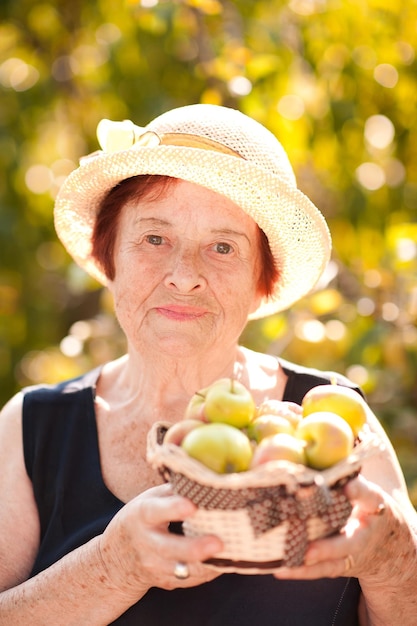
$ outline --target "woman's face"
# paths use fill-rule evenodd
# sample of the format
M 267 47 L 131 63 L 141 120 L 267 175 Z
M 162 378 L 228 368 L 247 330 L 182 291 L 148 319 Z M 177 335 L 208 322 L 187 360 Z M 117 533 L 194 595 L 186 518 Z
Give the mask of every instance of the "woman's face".
M 212 191 L 186 181 L 178 181 L 161 196 L 128 203 L 122 210 L 115 247 L 115 280 L 109 285 L 114 297 L 116 314 L 131 346 L 139 351 L 146 347 L 178 355 L 208 349 L 216 343 L 226 348 L 236 343 L 247 321 L 248 314 L 257 308 L 260 298 L 257 287 L 260 270 L 259 236 L 257 226 L 252 219 L 230 200 Z

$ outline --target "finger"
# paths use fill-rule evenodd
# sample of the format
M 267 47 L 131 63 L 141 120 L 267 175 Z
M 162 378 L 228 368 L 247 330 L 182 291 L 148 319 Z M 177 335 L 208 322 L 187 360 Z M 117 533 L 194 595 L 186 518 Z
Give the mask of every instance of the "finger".
M 353 505 L 354 509 L 344 528 L 338 534 L 325 538 L 316 540 L 309 545 L 305 557 L 305 563 L 310 565 L 329 560 L 343 560 L 350 554 L 357 554 L 358 550 L 364 552 L 372 537 L 370 533 L 375 536 L 376 525 L 383 521 L 386 510 L 383 493 L 379 488 L 361 477 L 359 477 L 345 487 L 345 492 Z
M 163 493 L 161 496 L 150 495 L 145 498 L 138 497 L 132 505 L 135 508 L 143 523 L 149 526 L 167 526 L 170 522 L 177 521 L 182 521 L 188 517 L 192 516 L 195 512 L 197 507 L 189 500 L 179 495 Z
M 205 535 L 197 537 L 189 537 L 170 534 L 159 533 L 155 533 L 151 539 L 153 551 L 154 550 L 168 560 L 190 563 L 200 563 L 218 554 L 224 547 L 222 542 L 216 535 Z
M 386 507 L 385 499 L 383 492 L 380 488 L 359 475 L 358 477 L 348 483 L 345 487 L 345 493 L 348 498 L 356 509 L 360 511 L 361 516 L 380 516 L 384 514 Z
M 155 495 L 160 497 L 164 497 L 174 494 L 173 489 L 171 483 L 162 483 L 164 484 L 153 486 L 155 487 L 151 487 L 144 492 L 143 493 L 144 496 L 151 496 Z
M 222 573 L 209 568 L 201 563 L 189 563 L 169 561 L 164 563 L 164 568 L 157 586 L 169 589 L 193 587 L 210 581 L 218 577 Z M 188 576 L 182 579 L 175 574 L 178 572 L 178 563 L 185 565 Z
M 354 561 L 352 555 L 324 560 L 313 564 L 289 568 L 283 567 L 274 572 L 274 577 L 278 579 L 295 580 L 309 580 L 325 578 L 350 577 L 354 575 Z
M 185 561 L 202 561 L 213 556 L 224 548 L 222 541 L 216 535 L 206 535 L 194 537 L 189 537 L 170 532 L 168 528 L 171 521 L 181 521 L 194 514 L 197 508 L 190 500 L 177 495 L 170 495 L 169 497 L 157 498 L 153 497 L 142 501 L 138 500 L 137 513 L 143 525 L 143 533 L 146 533 L 148 545 L 152 545 L 152 550 L 159 554 L 163 554 L 164 558 Z

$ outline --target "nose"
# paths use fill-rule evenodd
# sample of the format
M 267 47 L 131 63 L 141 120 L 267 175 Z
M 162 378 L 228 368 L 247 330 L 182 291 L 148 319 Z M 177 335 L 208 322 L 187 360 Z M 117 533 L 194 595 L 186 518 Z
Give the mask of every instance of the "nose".
M 206 287 L 206 280 L 202 273 L 202 261 L 197 251 L 185 250 L 177 251 L 172 258 L 172 265 L 165 278 L 165 285 L 170 289 L 175 289 L 183 294 L 201 291 Z

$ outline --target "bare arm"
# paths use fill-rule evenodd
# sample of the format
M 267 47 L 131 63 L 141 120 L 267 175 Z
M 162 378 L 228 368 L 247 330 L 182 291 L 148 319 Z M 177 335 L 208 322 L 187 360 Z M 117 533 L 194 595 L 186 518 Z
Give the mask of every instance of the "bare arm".
M 362 562 L 363 573 L 359 577 L 365 601 L 367 617 L 366 626 L 391 626 L 395 623 L 400 623 L 404 626 L 411 626 L 416 623 L 417 607 L 416 585 L 417 575 L 417 514 L 409 499 L 405 481 L 396 454 L 381 425 L 374 415 L 370 413 L 368 419 L 370 426 L 385 443 L 385 451 L 369 459 L 363 470 L 364 477 L 382 488 L 381 496 L 377 495 L 377 502 L 383 501 L 387 506 L 385 514 L 375 520 L 374 524 L 380 524 L 380 531 L 374 528 L 374 557 L 370 563 Z M 357 499 L 358 507 L 369 497 L 360 485 L 353 485 L 348 495 L 353 501 Z M 363 555 L 367 554 L 364 548 Z
M 369 411 L 368 421 L 372 430 L 376 432 L 385 443 L 385 450 L 366 461 L 362 469 L 362 476 L 347 485 L 346 492 L 354 507 L 344 532 L 334 537 L 317 541 L 311 544 L 306 556 L 306 565 L 291 569 L 282 569 L 276 573 L 277 578 L 298 579 L 312 579 L 324 577 L 354 576 L 359 579 L 363 595 L 360 606 L 360 622 L 362 626 L 391 626 L 396 623 L 405 626 L 414 626 L 416 622 L 417 608 L 416 582 L 417 578 L 417 514 L 409 499 L 403 475 L 393 448 L 376 417 Z M 348 554 L 353 558 L 353 566 L 346 570 Z M 386 505 L 382 515 L 376 514 L 380 504 Z
M 0 498 L 2 504 L 0 508 L 0 590 L 16 584 L 26 579 L 30 572 L 38 549 L 39 541 L 39 520 L 31 483 L 27 475 L 24 463 L 21 424 L 21 415 L 22 397 L 19 393 L 8 403 L 0 414 Z
M 217 576 L 199 563 L 221 549 L 220 541 L 209 537 L 194 539 L 170 535 L 167 530 L 168 522 L 183 519 L 194 512 L 194 507 L 188 500 L 172 495 L 168 485 L 160 486 L 143 493 L 124 507 L 111 522 L 103 534 L 69 554 L 46 570 L 28 580 L 39 546 L 39 521 L 31 483 L 26 473 L 23 456 L 21 426 L 21 396 L 16 396 L 3 410 L 0 416 L 0 568 L 0 625 L 7 626 L 56 624 L 64 626 L 103 626 L 113 621 L 144 595 L 150 587 L 157 586 L 168 589 L 197 585 Z M 178 581 L 173 575 L 174 563 L 180 560 L 190 563 L 191 577 L 185 581 Z

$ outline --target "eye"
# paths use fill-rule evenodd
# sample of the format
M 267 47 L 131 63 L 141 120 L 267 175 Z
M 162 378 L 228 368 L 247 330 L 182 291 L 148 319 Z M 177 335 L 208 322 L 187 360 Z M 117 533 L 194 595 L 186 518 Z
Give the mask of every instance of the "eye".
M 146 237 L 146 241 L 152 245 L 157 246 L 161 245 L 163 243 L 163 239 L 161 236 L 157 235 L 147 235 Z
M 220 242 L 215 245 L 215 249 L 219 254 L 226 255 L 230 254 L 233 250 L 232 246 L 229 244 L 225 242 Z

